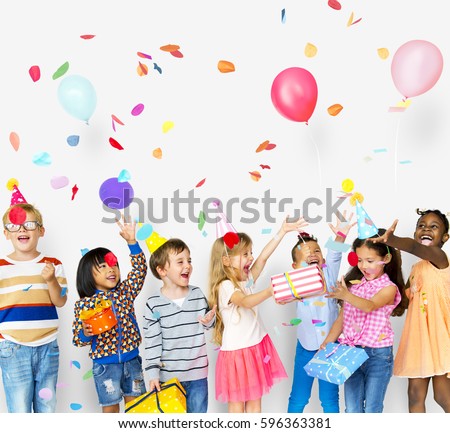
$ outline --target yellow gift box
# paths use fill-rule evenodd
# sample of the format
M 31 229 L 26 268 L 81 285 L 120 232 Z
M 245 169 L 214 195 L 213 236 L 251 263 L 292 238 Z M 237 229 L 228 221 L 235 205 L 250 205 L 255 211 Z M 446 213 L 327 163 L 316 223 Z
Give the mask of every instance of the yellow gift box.
M 186 393 L 179 381 L 175 377 L 161 384 L 161 391 L 156 391 L 148 392 L 125 404 L 125 413 L 186 413 Z

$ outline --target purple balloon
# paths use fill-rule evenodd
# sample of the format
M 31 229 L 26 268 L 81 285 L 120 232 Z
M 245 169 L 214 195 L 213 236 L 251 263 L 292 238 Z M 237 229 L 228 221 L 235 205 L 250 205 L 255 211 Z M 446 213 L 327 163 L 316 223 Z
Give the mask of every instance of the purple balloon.
M 126 182 L 119 182 L 118 178 L 110 178 L 105 181 L 101 184 L 99 191 L 99 195 L 104 205 L 111 209 L 123 209 L 129 206 L 133 200 L 134 196 L 134 191 L 130 183 Z

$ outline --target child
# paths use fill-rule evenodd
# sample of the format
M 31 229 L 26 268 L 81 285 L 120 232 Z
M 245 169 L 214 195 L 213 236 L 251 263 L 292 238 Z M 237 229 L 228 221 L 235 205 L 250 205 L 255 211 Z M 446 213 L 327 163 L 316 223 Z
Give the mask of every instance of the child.
M 271 286 L 254 294 L 252 287 L 260 275 L 268 259 L 286 233 L 307 226 L 302 217 L 295 222 L 284 221 L 280 230 L 263 249 L 259 257 L 254 261 L 252 253 L 252 242 L 248 235 L 241 233 L 236 234 L 238 243 L 230 249 L 224 240 L 225 236 L 219 237 L 212 246 L 210 265 L 210 304 L 219 306 L 214 334 L 214 342 L 221 346 L 218 356 L 215 375 L 216 391 L 216 399 L 222 402 L 228 402 L 229 413 L 240 412 L 261 412 L 261 396 L 269 392 L 274 383 L 287 377 L 285 370 L 273 344 L 259 317 L 257 305 L 274 295 Z
M 447 414 L 450 411 L 450 269 L 448 257 L 442 249 L 443 245 L 449 238 L 449 222 L 446 216 L 438 210 L 417 211 L 419 216 L 413 238 L 399 238 L 394 233 L 397 223 L 397 219 L 381 240 L 390 245 L 423 259 L 413 266 L 409 279 L 410 287 L 407 291 L 409 305 L 402 334 L 394 364 L 394 375 L 408 377 L 408 390 L 409 412 L 426 412 L 425 401 L 430 380 L 432 380 L 435 400 Z
M 297 317 L 303 321 L 297 328 L 297 339 L 293 382 L 288 407 L 288 413 L 303 413 L 305 407 L 310 399 L 314 378 L 306 374 L 304 367 L 316 353 L 339 313 L 337 301 L 322 295 L 297 302 Z M 293 262 L 292 267 L 297 270 L 305 264 L 310 265 L 315 263 L 322 269 L 327 287 L 335 286 L 337 281 L 343 252 L 328 249 L 327 257 L 325 261 L 320 247 L 315 237 L 301 232 L 301 236 L 291 252 Z M 319 397 L 324 413 L 339 413 L 339 390 L 338 385 L 319 379 L 318 383 Z M 336 236 L 335 242 L 343 243 L 350 230 L 357 222 L 350 224 L 352 214 L 347 222 L 345 210 L 343 214 L 345 224 L 338 220 L 336 227 L 330 223 L 330 227 Z M 319 321 L 320 327 L 315 325 Z
M 180 239 L 173 238 L 168 240 L 156 249 L 151 255 L 149 265 L 154 276 L 164 283 L 158 293 L 148 298 L 145 310 L 145 354 L 147 365 L 146 370 L 149 374 L 150 380 L 150 391 L 161 389 L 160 383 L 176 377 L 186 391 L 187 413 L 206 413 L 208 406 L 208 363 L 206 343 L 204 331 L 214 326 L 216 306 L 210 310 L 206 299 L 200 288 L 189 284 L 192 266 L 189 247 Z
M 73 344 L 80 347 L 90 345 L 89 357 L 94 361 L 92 370 L 99 402 L 103 413 L 118 413 L 123 397 L 126 403 L 146 392 L 139 349 L 141 338 L 134 310 L 134 300 L 142 289 L 147 270 L 145 256 L 135 238 L 135 223 L 122 223 L 118 221 L 121 236 L 127 241 L 130 251 L 132 269 L 125 280 L 121 282 L 117 258 L 107 248 L 96 248 L 86 253 L 79 262 L 76 280 L 80 299 L 75 302 L 73 328 Z M 91 325 L 82 320 L 83 312 L 96 307 L 100 303 L 111 303 L 118 325 L 97 335 L 93 334 Z
M 14 252 L 0 259 L 0 364 L 8 412 L 27 412 L 54 413 L 56 405 L 56 387 L 59 363 L 59 351 L 57 339 L 58 327 L 58 316 L 56 307 L 64 306 L 67 299 L 67 284 L 62 264 L 58 259 L 46 256 L 37 250 L 39 238 L 44 236 L 45 230 L 41 213 L 32 205 L 23 201 L 10 207 L 3 216 L 4 233 L 7 240 L 11 241 Z M 41 398 L 39 392 L 43 389 L 50 390 L 45 398 Z
M 343 300 L 344 304 L 338 317 L 321 346 L 321 350 L 330 342 L 335 342 L 343 331 L 343 333 L 338 342 L 364 348 L 369 358 L 344 382 L 346 413 L 382 413 L 383 403 L 388 384 L 392 375 L 393 363 L 393 342 L 394 336 L 389 317 L 403 314 L 405 306 L 402 302 L 404 287 L 399 252 L 381 243 L 374 243 L 373 238 L 363 239 L 357 238 L 353 243 L 353 251 L 357 254 L 358 264 L 351 269 L 327 297 Z M 383 234 L 385 230 L 379 229 L 379 235 Z M 351 284 L 349 290 L 346 284 Z

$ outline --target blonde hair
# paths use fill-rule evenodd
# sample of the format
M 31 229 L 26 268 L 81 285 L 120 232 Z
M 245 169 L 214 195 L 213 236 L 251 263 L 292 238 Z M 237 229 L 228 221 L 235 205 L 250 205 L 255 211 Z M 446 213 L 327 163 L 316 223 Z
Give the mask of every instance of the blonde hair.
M 9 214 L 12 209 L 18 207 L 22 209 L 26 212 L 29 213 L 33 213 L 36 220 L 40 226 L 43 226 L 43 218 L 41 212 L 36 208 L 32 205 L 28 203 L 19 203 L 9 207 L 6 211 L 3 216 L 3 225 L 7 224 L 9 220 Z
M 221 283 L 227 280 L 231 281 L 236 289 L 242 290 L 239 282 L 231 266 L 225 266 L 222 259 L 227 256 L 230 257 L 240 255 L 244 249 L 249 247 L 253 244 L 250 238 L 246 233 L 236 233 L 239 237 L 239 243 L 235 245 L 231 250 L 224 242 L 223 237 L 217 239 L 214 243 L 211 250 L 209 273 L 209 292 L 208 301 L 211 307 L 215 305 L 219 306 L 220 289 Z M 222 318 L 218 309 L 216 316 L 216 323 L 214 329 L 212 341 L 218 345 L 222 345 L 222 337 L 224 326 Z

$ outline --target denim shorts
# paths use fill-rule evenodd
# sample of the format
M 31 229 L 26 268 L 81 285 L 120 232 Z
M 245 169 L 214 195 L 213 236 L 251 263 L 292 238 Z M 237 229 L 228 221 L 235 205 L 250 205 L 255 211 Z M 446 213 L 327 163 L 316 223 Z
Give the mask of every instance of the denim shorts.
M 142 368 L 142 360 L 140 356 L 128 361 L 123 363 L 103 364 L 94 362 L 92 371 L 100 406 L 112 406 L 120 403 L 125 396 L 131 396 L 136 397 L 145 393 L 146 391 Z

